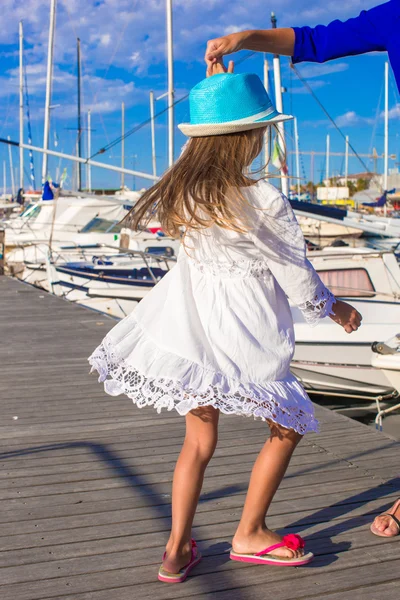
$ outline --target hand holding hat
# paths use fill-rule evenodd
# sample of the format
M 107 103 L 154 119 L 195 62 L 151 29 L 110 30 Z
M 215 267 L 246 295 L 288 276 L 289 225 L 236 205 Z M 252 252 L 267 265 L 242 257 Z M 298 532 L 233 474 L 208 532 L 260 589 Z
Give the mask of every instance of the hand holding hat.
M 220 58 L 212 63 L 208 64 L 206 72 L 206 77 L 209 77 L 213 75 L 224 73 L 234 73 L 234 62 L 229 60 L 228 68 L 226 68 L 222 59 Z

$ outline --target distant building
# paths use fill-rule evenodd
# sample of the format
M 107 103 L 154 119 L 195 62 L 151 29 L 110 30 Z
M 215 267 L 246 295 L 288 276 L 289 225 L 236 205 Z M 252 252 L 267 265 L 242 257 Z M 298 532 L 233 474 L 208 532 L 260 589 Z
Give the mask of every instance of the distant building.
M 362 173 L 349 174 L 347 178 L 347 182 L 356 185 L 358 180 L 362 179 L 363 180 L 371 181 L 373 179 L 377 177 L 375 173 L 365 172 L 360 172 Z M 331 178 L 331 185 L 344 186 L 346 182 L 345 176 L 340 176 L 342 177 L 334 178 L 334 184 Z M 325 186 L 327 180 L 324 180 Z
M 389 169 L 388 178 L 388 190 L 397 189 L 395 190 L 400 190 L 400 173 L 398 168 Z M 374 186 L 375 187 L 378 185 L 383 188 L 384 178 L 383 174 L 376 177 L 376 182 Z

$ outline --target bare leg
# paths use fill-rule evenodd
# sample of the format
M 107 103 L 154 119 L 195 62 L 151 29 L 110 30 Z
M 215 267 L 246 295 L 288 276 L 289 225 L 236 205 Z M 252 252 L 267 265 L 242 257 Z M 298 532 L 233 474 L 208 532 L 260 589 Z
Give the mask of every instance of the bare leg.
M 170 537 L 166 549 L 166 557 L 163 563 L 164 569 L 171 573 L 176 573 L 190 561 L 191 551 L 191 533 L 193 521 L 202 486 L 205 470 L 214 452 L 217 443 L 219 411 L 211 407 L 203 407 L 190 412 L 186 417 L 186 434 L 183 446 L 175 468 L 172 491 L 172 527 Z
M 270 422 L 271 435 L 265 444 L 257 458 L 253 468 L 242 516 L 232 544 L 234 551 L 241 553 L 254 553 L 259 552 L 271 545 L 281 541 L 281 536 L 269 530 L 265 524 L 265 518 L 272 500 L 282 480 L 294 451 L 302 436 L 293 430 L 289 430 Z M 301 549 L 295 552 L 286 548 L 279 548 L 271 553 L 277 556 L 290 557 L 304 555 Z

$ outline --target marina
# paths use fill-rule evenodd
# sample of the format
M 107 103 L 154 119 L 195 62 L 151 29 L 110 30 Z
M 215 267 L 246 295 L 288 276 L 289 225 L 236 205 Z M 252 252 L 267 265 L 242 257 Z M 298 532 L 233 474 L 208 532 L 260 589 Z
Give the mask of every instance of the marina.
M 184 586 L 163 586 L 155 579 L 169 527 L 171 475 L 185 427 L 180 416 L 163 411 L 156 419 L 149 409 L 134 410 L 127 397 L 112 398 L 103 392 L 95 377 L 88 374 L 87 356 L 115 321 L 4 276 L 0 278 L 0 311 L 2 379 L 0 461 L 1 465 L 0 586 L 2 600 L 39 600 L 58 597 L 69 600 L 148 599 L 157 594 L 163 598 L 195 598 L 253 600 L 265 598 L 266 591 L 281 600 L 292 599 L 295 585 L 297 600 L 304 598 L 346 600 L 350 597 L 371 600 L 384 596 L 394 600 L 398 596 L 400 555 L 397 538 L 385 539 L 372 535 L 368 527 L 375 516 L 390 506 L 399 494 L 398 463 L 399 443 L 390 437 L 319 406 L 315 407 L 322 433 L 308 435 L 300 445 L 273 504 L 268 522 L 271 527 L 303 535 L 316 557 L 312 565 L 291 570 L 229 562 L 229 546 L 243 503 L 250 466 L 266 436 L 265 424 L 248 418 L 222 417 L 219 445 L 208 471 L 193 531 L 205 558 Z
M 106 0 L 81 6 L 49 0 L 45 7 L 16 11 L 8 26 L 12 42 L 0 40 L 5 66 L 2 75 L 5 91 L 0 102 L 0 600 L 397 600 L 400 587 L 400 538 L 373 535 L 369 527 L 400 496 L 400 101 L 388 58 L 377 51 L 353 69 L 339 58 L 329 64 L 298 67 L 294 47 L 290 59 L 249 46 L 235 57 L 235 72 L 243 77 L 253 72 L 269 102 L 251 113 L 252 126 L 276 113 L 281 118 L 264 129 L 254 161 L 247 160 L 241 174 L 283 192 L 287 215 L 301 238 L 302 256 L 296 264 L 289 240 L 274 234 L 257 245 L 258 226 L 249 233 L 252 249 L 232 241 L 215 261 L 212 244 L 182 267 L 184 226 L 171 230 L 157 213 L 169 186 L 156 201 L 151 197 L 149 219 L 135 227 L 124 218 L 136 212 L 144 193 L 189 154 L 183 123 L 188 129 L 210 125 L 192 122 L 193 98 L 188 91 L 205 76 L 202 52 L 206 37 L 250 27 L 277 29 L 277 15 L 254 23 L 253 7 L 233 6 L 228 20 L 216 18 L 217 2 L 200 18 L 192 3 L 156 2 L 157 6 L 128 6 Z M 285 391 L 286 377 L 264 375 L 286 344 L 292 350 L 284 366 L 320 422 L 320 432 L 307 434 L 296 451 L 268 512 L 267 526 L 281 535 L 300 534 L 316 558 L 309 565 L 287 569 L 230 560 L 232 537 L 240 520 L 252 465 L 270 432 L 264 421 L 223 414 L 230 401 L 248 415 L 275 403 L 271 419 L 278 421 L 281 400 L 283 417 L 307 420 L 312 411 Z M 192 533 L 204 558 L 181 587 L 156 581 L 171 526 L 172 477 L 185 434 L 185 419 L 173 409 L 210 394 L 220 409 L 218 446 L 207 470 Z M 137 352 L 135 339 L 145 338 L 144 322 L 123 335 L 96 366 L 108 385 L 101 386 L 86 360 L 113 327 L 137 308 L 141 312 L 151 291 L 165 290 L 160 305 L 148 309 L 148 336 Z M 285 302 L 288 338 L 269 336 L 261 361 L 248 358 L 244 348 L 263 348 L 249 322 L 240 318 L 244 298 L 256 279 L 253 296 L 257 330 L 270 300 L 257 290 L 275 289 L 273 316 L 280 334 L 286 329 L 278 314 Z M 275 259 L 283 277 L 288 264 L 299 271 L 316 270 L 311 300 L 293 299 L 273 269 Z M 204 327 L 199 306 L 217 314 L 214 282 L 204 276 L 238 278 L 227 293 L 225 309 Z M 326 308 L 333 295 L 362 314 L 350 336 Z M 231 361 L 229 324 L 247 333 L 238 353 L 247 356 L 253 379 L 246 378 L 239 360 Z M 148 390 L 143 405 L 154 399 L 154 406 L 137 409 L 128 397 L 116 394 L 126 385 L 140 402 L 141 385 Z M 188 284 L 204 275 L 182 303 L 181 280 Z M 199 382 L 214 377 L 206 390 L 202 382 L 197 390 L 181 383 L 185 377 Z M 182 380 L 164 366 L 178 363 Z M 287 254 L 280 263 L 278 246 L 285 242 Z M 250 391 L 253 383 L 264 391 L 255 399 Z M 210 345 L 217 370 L 202 347 Z M 113 362 L 122 345 L 125 353 L 117 366 Z M 239 113 L 227 125 L 247 122 Z M 301 20 L 307 12 L 291 3 Z M 214 349 L 210 332 L 221 337 Z M 235 314 L 233 296 L 241 297 Z M 168 305 L 179 318 L 169 319 Z M 176 337 L 178 350 L 167 344 Z M 293 26 L 283 14 L 282 25 Z

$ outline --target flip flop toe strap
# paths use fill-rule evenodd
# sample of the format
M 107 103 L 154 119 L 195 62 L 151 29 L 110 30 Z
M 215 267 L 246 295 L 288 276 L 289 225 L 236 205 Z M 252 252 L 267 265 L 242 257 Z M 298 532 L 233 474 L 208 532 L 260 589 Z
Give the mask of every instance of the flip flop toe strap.
M 282 538 L 282 541 L 267 548 L 255 554 L 255 556 L 262 556 L 270 553 L 274 550 L 281 547 L 286 547 L 291 550 L 296 551 L 305 547 L 305 543 L 303 539 L 299 535 L 295 534 L 288 534 Z
M 397 527 L 399 532 L 400 532 L 400 519 L 393 514 L 387 513 L 383 513 L 383 514 L 379 516 L 387 516 L 391 518 L 395 523 Z

